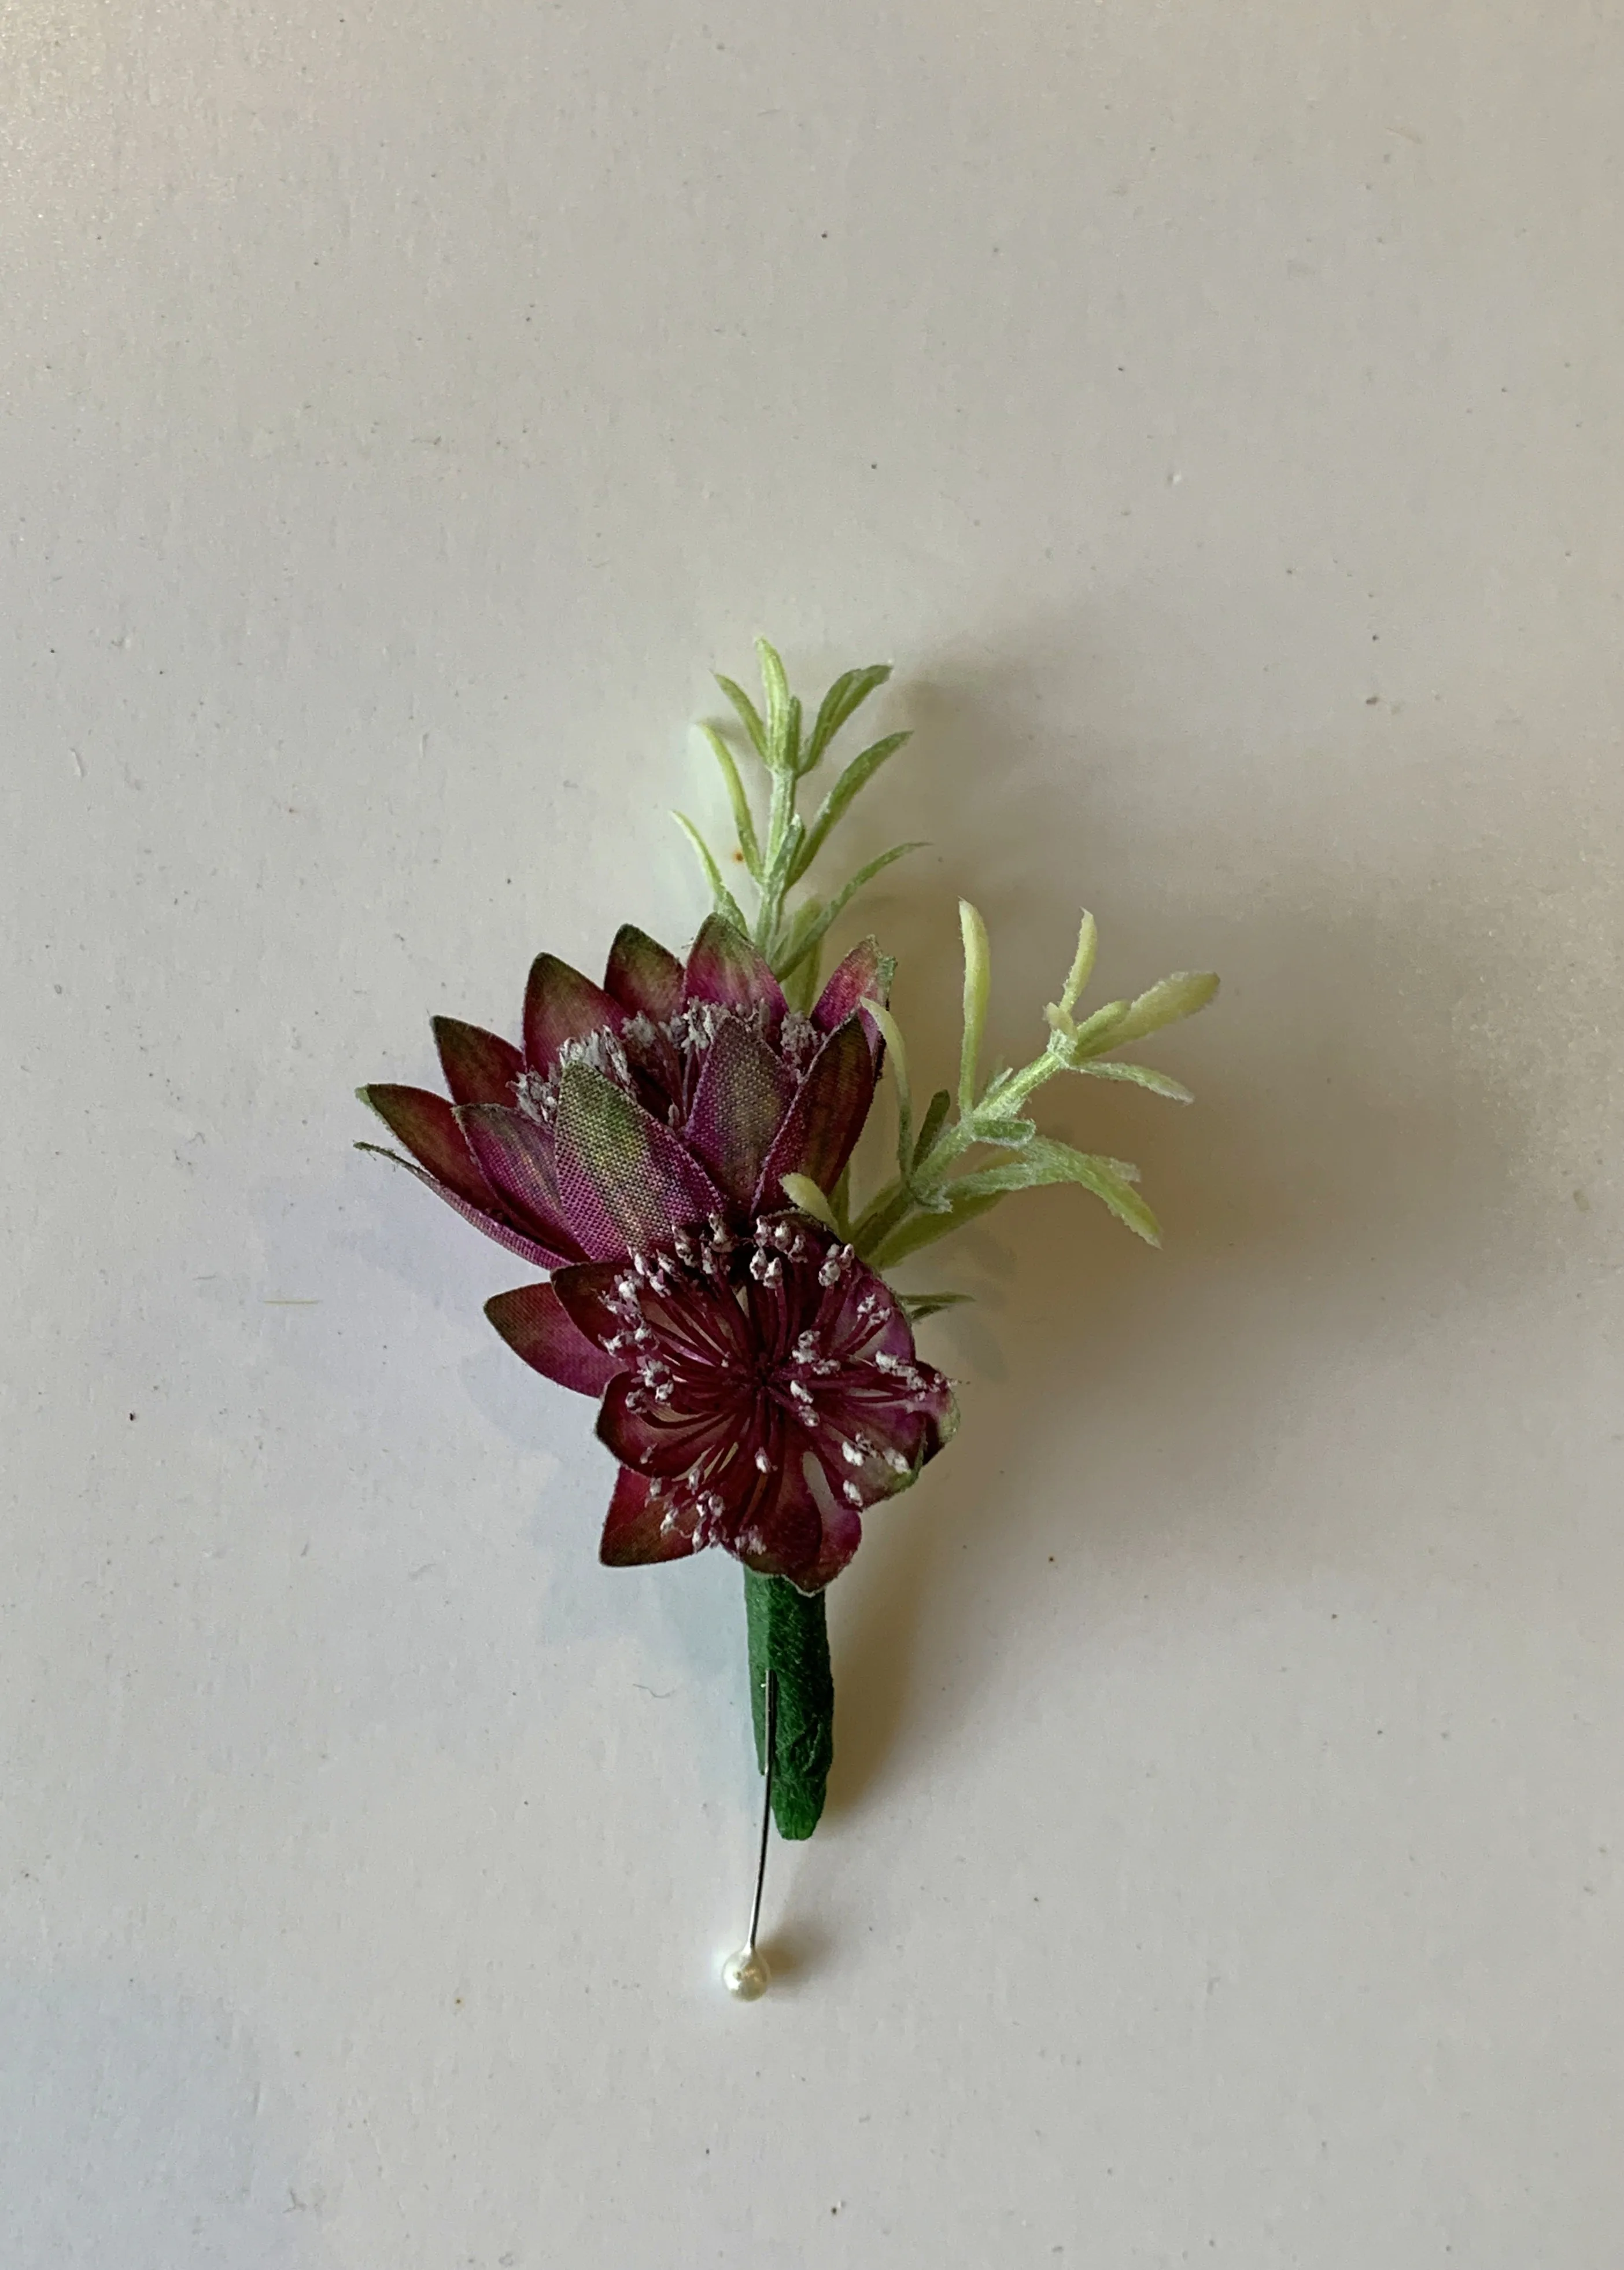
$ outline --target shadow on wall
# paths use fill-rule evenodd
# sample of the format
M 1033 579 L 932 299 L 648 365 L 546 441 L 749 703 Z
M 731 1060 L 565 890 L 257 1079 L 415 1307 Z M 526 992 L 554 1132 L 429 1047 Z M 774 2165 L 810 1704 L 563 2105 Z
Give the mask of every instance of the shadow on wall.
M 305 2174 L 288 2118 L 243 2027 L 226 2011 L 133 1983 L 119 1973 L 77 1971 L 0 1982 L 0 2257 L 11 2270 L 331 2270 L 334 2258 L 319 2234 L 322 2194 Z
M 1554 1214 L 1525 1171 L 1537 1141 L 1504 1039 L 1479 1011 L 1486 970 L 1504 974 L 1506 886 L 1470 865 L 1405 882 L 1404 846 L 1386 873 L 1287 850 L 1263 888 L 1235 883 L 1190 840 L 1198 820 L 1147 842 L 1134 820 L 1096 824 L 1088 784 L 1137 760 L 1092 743 L 1086 724 L 1059 736 L 1020 728 L 1021 672 L 1010 672 L 1006 701 L 984 676 L 911 701 L 933 783 L 931 829 L 944 855 L 938 889 L 898 886 L 876 924 L 901 964 L 897 1004 L 919 1090 L 951 1082 L 959 1044 L 955 886 L 977 900 L 990 929 L 995 973 L 988 1057 L 1020 1064 L 1042 1042 L 1042 1005 L 1058 990 L 1083 902 L 1101 919 L 1101 961 L 1087 1005 L 1141 989 L 1172 968 L 1218 968 L 1224 990 L 1203 1016 L 1133 1050 L 1196 1089 L 1193 1113 L 1128 1088 L 1058 1078 L 1033 1107 L 1045 1130 L 1138 1163 L 1167 1246 L 1152 1252 L 1079 1191 L 1027 1192 L 909 1265 L 909 1285 L 970 1290 L 978 1304 L 921 1327 L 923 1349 L 961 1381 L 967 1425 L 916 1491 L 871 1518 L 864 1553 L 831 1598 L 840 1712 L 831 1811 L 856 1806 L 906 1754 L 964 1737 L 980 1680 L 1064 1588 L 1077 1632 L 1087 1628 L 1091 1566 L 1134 1554 L 1235 1553 L 1213 1522 L 1246 1523 L 1249 1564 L 1291 1576 L 1312 1547 L 1280 1528 L 1260 1536 L 1255 1503 L 1286 1416 L 1345 1347 L 1410 1346 L 1464 1294 L 1511 1287 L 1551 1265 Z M 1063 1491 L 1076 1509 L 1067 1551 L 1039 1550 L 1026 1506 L 1041 1495 L 1048 1524 Z M 1055 788 L 1075 761 L 1076 791 Z

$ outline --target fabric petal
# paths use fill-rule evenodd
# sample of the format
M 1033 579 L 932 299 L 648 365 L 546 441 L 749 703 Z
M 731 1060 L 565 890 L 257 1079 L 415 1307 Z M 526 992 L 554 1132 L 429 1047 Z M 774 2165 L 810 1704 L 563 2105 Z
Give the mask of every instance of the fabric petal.
M 712 1170 L 725 1196 L 740 1210 L 751 1207 L 768 1153 L 794 1100 L 797 1084 L 792 1070 L 750 1023 L 731 1017 L 722 1024 L 706 1053 L 684 1132 L 684 1138 Z
M 790 1429 L 781 1464 L 761 1479 L 735 1531 L 729 1550 L 757 1574 L 782 1576 L 808 1591 L 819 1588 L 812 1577 L 822 1554 L 824 1518 L 805 1471 L 806 1454 L 798 1429 Z
M 567 1042 L 584 1040 L 606 1028 L 619 1035 L 626 1013 L 617 1002 L 574 968 L 552 954 L 538 954 L 529 975 L 523 1015 L 525 1056 L 531 1067 L 545 1075 L 552 1071 L 561 1049 Z
M 701 1000 L 742 1011 L 766 1010 L 768 1038 L 775 1039 L 788 1006 L 786 998 L 764 957 L 740 931 L 721 916 L 712 915 L 704 922 L 690 953 L 685 976 L 684 1000 Z
M 501 1203 L 491 1191 L 481 1206 L 465 1200 L 415 1162 L 382 1146 L 360 1142 L 354 1147 L 399 1166 L 421 1182 L 463 1218 L 510 1252 L 531 1265 L 551 1269 L 573 1258 L 573 1254 L 546 1245 L 513 1228 L 502 1214 L 493 1211 Z M 569 1243 L 559 1233 L 560 1243 Z
M 821 1532 L 816 1560 L 796 1573 L 792 1579 L 800 1590 L 808 1592 L 822 1589 L 849 1563 L 863 1539 L 863 1523 L 859 1510 L 838 1500 L 830 1489 L 820 1465 L 814 1460 L 809 1468 L 809 1479 L 821 1512 Z
M 458 1106 L 456 1118 L 489 1183 L 504 1200 L 510 1217 L 529 1227 L 572 1261 L 583 1257 L 582 1246 L 571 1234 L 561 1208 L 552 1140 L 538 1123 L 518 1110 L 494 1104 Z
M 812 1012 L 812 1021 L 820 1031 L 832 1032 L 849 1016 L 858 1012 L 864 999 L 876 999 L 886 1006 L 888 958 L 883 955 L 876 939 L 870 936 L 851 951 L 831 975 Z M 864 1016 L 863 1020 L 871 1055 L 878 1058 L 884 1039 L 871 1018 Z
M 670 1407 L 657 1404 L 633 1374 L 622 1372 L 608 1384 L 596 1428 L 598 1437 L 623 1464 L 648 1475 L 669 1478 L 686 1473 L 706 1452 L 723 1449 L 740 1433 L 740 1416 L 734 1396 L 719 1397 L 719 1406 L 702 1413 L 673 1414 Z M 751 1470 L 740 1470 L 739 1479 L 745 1481 Z
M 600 1396 L 621 1367 L 582 1332 L 550 1284 L 526 1286 L 494 1297 L 486 1303 L 486 1314 L 498 1332 L 526 1363 L 564 1387 L 594 1397 Z
M 374 1084 L 357 1091 L 434 1180 L 471 1205 L 500 1214 L 501 1211 L 487 1177 L 481 1170 L 458 1124 L 452 1107 L 445 1099 L 429 1091 L 397 1084 Z
M 600 1348 L 611 1339 L 625 1334 L 627 1322 L 612 1302 L 612 1289 L 626 1267 L 623 1259 L 578 1265 L 555 1272 L 552 1287 L 578 1331 Z
M 805 1175 L 826 1192 L 834 1186 L 858 1138 L 874 1098 L 874 1067 L 860 1020 L 853 1016 L 839 1027 L 820 1048 L 768 1154 L 755 1198 L 757 1211 L 768 1212 L 783 1204 L 782 1176 L 789 1172 Z
M 903 1399 L 894 1379 L 876 1373 L 871 1384 L 855 1382 L 847 1374 L 834 1391 L 818 1398 L 821 1422 L 817 1436 L 817 1452 L 833 1490 L 842 1495 L 849 1482 L 868 1504 L 908 1486 L 917 1469 L 934 1457 L 952 1434 L 956 1413 L 950 1386 L 940 1374 L 920 1365 L 923 1384 Z M 842 1440 L 873 1446 L 861 1465 L 845 1459 L 839 1446 Z M 906 1461 L 899 1471 L 886 1462 L 887 1451 Z
M 693 1512 L 672 1507 L 669 1500 L 651 1499 L 648 1479 L 623 1467 L 619 1473 L 600 1541 L 600 1562 L 613 1568 L 670 1561 L 693 1554 Z
M 625 1091 L 584 1063 L 568 1064 L 561 1079 L 554 1138 L 559 1195 L 564 1219 L 588 1259 L 603 1259 L 666 1243 L 674 1229 L 723 1211 L 722 1195 L 699 1161 Z
M 451 1098 L 455 1104 L 489 1103 L 511 1104 L 524 1066 L 522 1053 L 501 1037 L 459 1020 L 441 1016 L 432 1020 L 437 1048 Z
M 604 990 L 627 1012 L 645 1015 L 659 1025 L 674 1017 L 682 1005 L 684 972 L 679 959 L 634 925 L 626 924 L 618 931 L 611 949 L 604 977 Z

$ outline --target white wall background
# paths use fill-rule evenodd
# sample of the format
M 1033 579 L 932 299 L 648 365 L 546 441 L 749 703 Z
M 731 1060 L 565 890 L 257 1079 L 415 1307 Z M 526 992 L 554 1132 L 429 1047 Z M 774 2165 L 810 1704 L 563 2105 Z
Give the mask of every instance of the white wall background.
M 1608 2270 L 1620 2255 L 1620 1191 L 1621 16 L 1600 0 L 750 4 L 14 0 L 4 19 L 8 1356 L 0 1873 L 0 2258 L 17 2270 L 792 2270 L 873 2266 Z M 683 726 L 765 627 L 805 683 L 883 654 L 918 736 L 858 836 L 934 839 L 874 900 L 917 1050 L 946 1060 L 958 890 L 993 923 L 999 1042 L 1023 1047 L 1091 902 L 1111 990 L 1210 961 L 1227 990 L 1158 1055 L 1199 1091 L 1194 1113 L 1094 1090 L 1058 1097 L 1050 1124 L 1141 1159 L 1168 1237 L 1157 1257 L 1065 1191 L 1012 1206 L 954 1265 L 983 1304 L 928 1344 L 964 1381 L 960 1441 L 871 1539 L 834 1597 L 842 1754 L 825 1829 L 774 1858 L 768 1921 L 788 1977 L 753 2009 L 721 1997 L 713 1965 L 741 1929 L 755 1805 L 731 1564 L 610 1575 L 593 1558 L 607 1470 L 582 1406 L 523 1372 L 478 1313 L 521 1270 L 350 1145 L 359 1078 L 426 1076 L 431 1010 L 511 1025 L 540 945 L 594 965 L 625 915 L 680 941 L 701 905 L 664 806 L 716 803 Z

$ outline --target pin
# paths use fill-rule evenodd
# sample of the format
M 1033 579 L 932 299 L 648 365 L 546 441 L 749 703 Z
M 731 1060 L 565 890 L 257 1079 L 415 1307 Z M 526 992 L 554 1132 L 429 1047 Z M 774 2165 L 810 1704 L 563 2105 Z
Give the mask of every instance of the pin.
M 748 1936 L 745 1947 L 729 1957 L 722 1968 L 723 1983 L 731 1996 L 745 2002 L 760 1998 L 770 1983 L 770 1970 L 757 1947 L 768 1846 L 775 1747 L 778 1690 L 777 1673 L 769 1666 L 766 1678 L 765 1707 L 765 1766 L 762 1816 L 758 1864 Z

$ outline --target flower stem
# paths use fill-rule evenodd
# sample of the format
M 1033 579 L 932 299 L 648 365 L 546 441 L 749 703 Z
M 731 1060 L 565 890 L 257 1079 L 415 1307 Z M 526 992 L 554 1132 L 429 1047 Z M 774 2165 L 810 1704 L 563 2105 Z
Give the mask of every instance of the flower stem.
M 759 1768 L 765 1773 L 767 1730 L 766 1690 L 769 1667 L 777 1681 L 772 1810 L 781 1837 L 797 1841 L 812 1836 L 822 1811 L 833 1750 L 834 1691 L 823 1593 L 804 1594 L 787 1580 L 745 1571 L 744 1578 L 753 1718 Z

